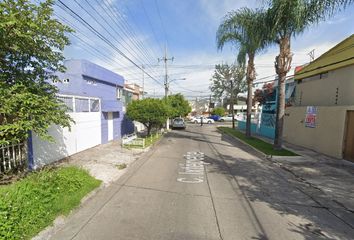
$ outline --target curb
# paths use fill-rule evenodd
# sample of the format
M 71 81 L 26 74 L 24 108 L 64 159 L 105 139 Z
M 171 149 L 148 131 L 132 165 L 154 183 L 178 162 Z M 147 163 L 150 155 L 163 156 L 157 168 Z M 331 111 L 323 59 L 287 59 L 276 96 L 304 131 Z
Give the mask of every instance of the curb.
M 75 212 L 79 210 L 90 200 L 94 197 L 101 191 L 106 188 L 105 184 L 102 182 L 100 186 L 90 192 L 85 196 L 81 199 L 80 203 L 78 206 L 71 210 L 67 216 L 61 215 L 57 216 L 53 221 L 51 225 L 48 226 L 41 231 L 35 236 L 30 239 L 33 240 L 48 240 L 64 226 L 66 222 L 66 219 L 72 215 Z M 141 151 L 142 154 L 133 162 L 133 164 L 137 162 L 138 160 L 146 155 L 152 150 L 156 147 L 157 144 L 161 142 L 161 141 L 164 137 L 165 134 L 163 134 L 160 139 L 153 144 L 146 148 Z M 124 173 L 121 177 L 125 174 L 126 173 Z
M 305 157 L 299 153 L 298 152 L 293 150 L 286 147 L 283 147 L 283 149 L 287 150 L 294 153 L 298 155 L 299 156 L 280 156 L 268 155 L 264 153 L 258 149 L 249 144 L 242 140 L 234 136 L 224 132 L 223 131 L 218 129 L 218 133 L 219 132 L 228 136 L 235 140 L 240 142 L 245 145 L 251 148 L 264 158 L 268 160 L 277 159 L 280 158 L 284 157 L 289 158 L 293 158 L 295 159 L 301 157 Z M 252 136 L 262 141 L 267 142 L 262 139 L 254 136 Z M 276 160 L 272 160 L 274 161 Z
M 97 194 L 105 188 L 105 186 L 103 182 L 102 182 L 99 187 L 98 187 L 90 192 L 85 196 L 81 199 L 79 206 L 78 206 L 71 210 L 67 216 L 61 215 L 58 216 L 53 220 L 52 225 L 50 225 L 45 228 L 30 240 L 47 240 L 51 238 L 54 234 L 60 230 L 65 223 L 67 218 L 76 211 L 77 211 L 83 207 L 85 203 L 89 201 L 91 199 Z

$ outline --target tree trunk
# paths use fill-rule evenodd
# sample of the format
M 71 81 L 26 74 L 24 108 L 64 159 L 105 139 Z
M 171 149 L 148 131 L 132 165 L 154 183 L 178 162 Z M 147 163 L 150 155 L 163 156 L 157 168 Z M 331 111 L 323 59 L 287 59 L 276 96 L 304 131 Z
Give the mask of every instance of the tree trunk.
M 232 81 L 234 80 L 230 80 L 231 88 L 231 101 L 230 106 L 232 117 L 232 128 L 235 129 L 234 114 L 234 100 L 233 83 Z
M 147 127 L 147 136 L 151 136 L 150 135 L 151 132 L 152 126 L 150 123 Z
M 246 123 L 246 137 L 251 137 L 251 121 L 252 105 L 253 85 L 253 81 L 255 78 L 254 56 L 254 54 L 253 53 L 249 53 L 248 56 L 248 57 L 247 75 L 246 75 L 248 87 L 247 98 L 247 104 Z
M 275 131 L 274 148 L 278 150 L 282 149 L 283 139 L 283 127 L 285 111 L 285 104 L 286 76 L 289 71 L 291 67 L 292 55 L 290 51 L 291 50 L 290 45 L 290 37 L 285 37 L 279 40 L 280 54 L 276 57 L 275 66 L 276 72 L 278 75 L 277 103 Z

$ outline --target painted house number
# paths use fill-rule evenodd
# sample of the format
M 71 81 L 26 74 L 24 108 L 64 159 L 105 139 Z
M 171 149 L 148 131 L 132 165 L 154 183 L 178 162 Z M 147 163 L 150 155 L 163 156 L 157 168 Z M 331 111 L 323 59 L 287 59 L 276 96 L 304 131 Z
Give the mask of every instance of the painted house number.
M 200 183 L 204 182 L 204 167 L 207 163 L 204 162 L 204 153 L 200 152 L 188 152 L 186 153 L 188 154 L 184 155 L 185 163 L 180 163 L 179 165 L 179 169 L 177 181 L 179 182 L 186 183 Z

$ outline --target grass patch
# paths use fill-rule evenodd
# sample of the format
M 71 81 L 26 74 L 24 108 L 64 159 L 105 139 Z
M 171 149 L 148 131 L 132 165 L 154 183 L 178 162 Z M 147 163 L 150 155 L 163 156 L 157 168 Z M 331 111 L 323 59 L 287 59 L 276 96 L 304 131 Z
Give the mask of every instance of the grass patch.
M 218 127 L 218 129 L 222 132 L 232 136 L 236 137 L 250 145 L 267 155 L 280 156 L 298 156 L 298 155 L 292 152 L 285 149 L 279 150 L 277 150 L 273 149 L 273 145 L 262 140 L 258 138 L 253 137 L 249 138 L 246 137 L 245 134 L 237 130 L 227 127 Z
M 120 170 L 125 169 L 127 166 L 127 164 L 123 163 L 121 164 L 117 164 L 116 167 Z
M 0 239 L 6 240 L 19 239 L 29 239 L 37 234 L 43 229 L 51 224 L 56 217 L 63 214 L 66 215 L 74 208 L 79 205 L 82 198 L 100 185 L 101 181 L 97 180 L 89 175 L 87 171 L 74 167 L 63 167 L 55 169 L 47 169 L 33 173 L 21 180 L 10 185 L 0 186 Z
M 145 146 L 147 147 L 152 145 L 159 140 L 162 136 L 162 134 L 152 134 L 152 135 L 145 138 Z

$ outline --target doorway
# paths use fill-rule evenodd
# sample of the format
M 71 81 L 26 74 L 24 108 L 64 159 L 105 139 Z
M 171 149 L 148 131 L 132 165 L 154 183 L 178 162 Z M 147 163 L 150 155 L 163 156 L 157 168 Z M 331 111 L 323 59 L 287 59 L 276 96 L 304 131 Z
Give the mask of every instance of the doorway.
M 354 111 L 347 111 L 346 118 L 345 138 L 344 151 L 344 159 L 351 160 L 349 161 L 354 161 Z
M 114 136 L 113 127 L 113 114 L 112 112 L 108 112 L 108 141 L 109 141 L 113 140 Z

